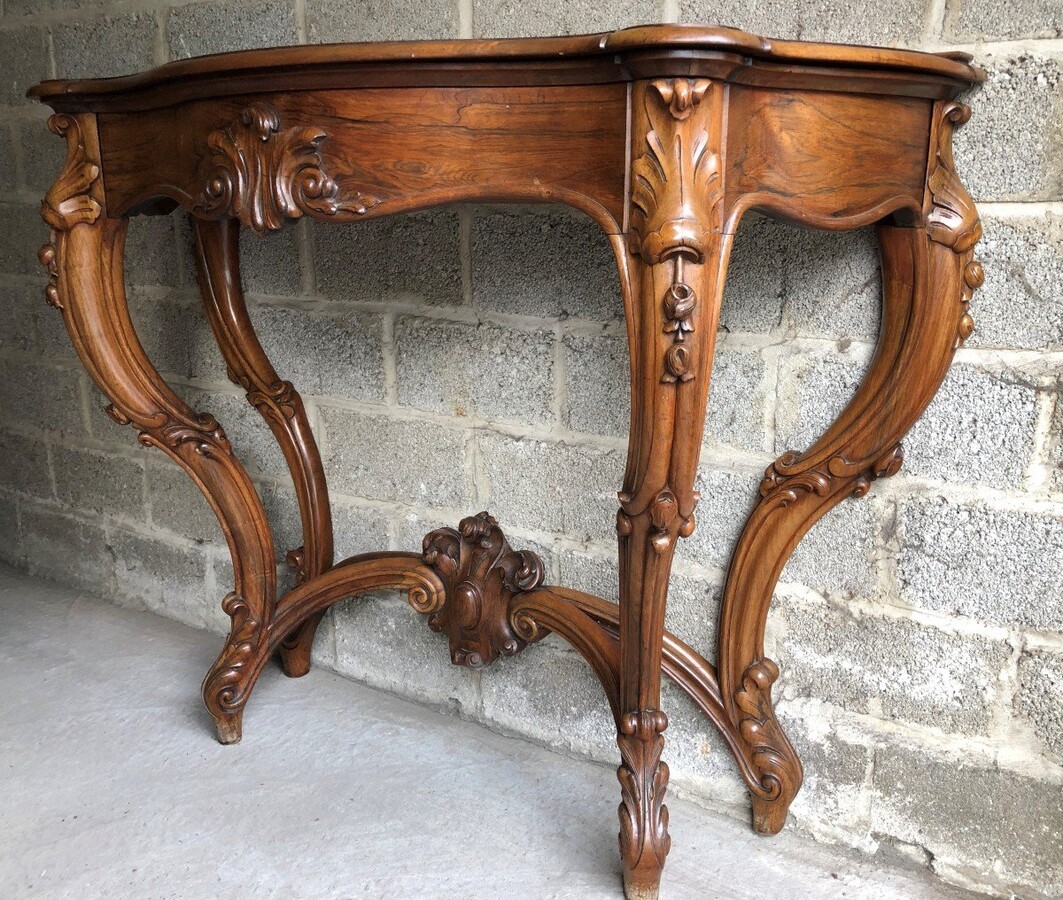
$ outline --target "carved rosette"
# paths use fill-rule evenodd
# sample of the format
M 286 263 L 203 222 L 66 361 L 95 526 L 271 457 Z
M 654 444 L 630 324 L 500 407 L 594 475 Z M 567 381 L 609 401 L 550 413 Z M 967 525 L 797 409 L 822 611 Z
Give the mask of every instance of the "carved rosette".
M 429 616 L 428 624 L 434 631 L 447 633 L 452 661 L 457 665 L 479 668 L 489 665 L 500 655 L 514 655 L 528 644 L 513 626 L 510 616 L 510 600 L 515 594 L 535 590 L 544 582 L 544 568 L 540 558 L 530 551 L 515 551 L 511 549 L 495 519 L 485 512 L 461 520 L 458 529 L 442 528 L 428 534 L 423 541 L 423 560 L 437 572 L 446 586 L 445 603 Z
M 773 660 L 762 658 L 749 665 L 743 674 L 741 688 L 735 693 L 735 703 L 739 712 L 737 724 L 739 732 L 751 753 L 751 763 L 757 777 L 758 784 L 752 788 L 755 794 L 766 801 L 782 796 L 793 797 L 804 778 L 801 763 L 774 716 L 771 698 L 771 689 L 779 675 L 779 669 Z
M 203 187 L 194 212 L 204 218 L 234 217 L 257 233 L 280 229 L 288 218 L 294 219 L 306 215 L 322 218 L 363 215 L 379 202 L 378 198 L 355 191 L 342 198 L 339 186 L 322 168 L 321 148 L 328 136 L 324 130 L 310 126 L 281 129 L 278 111 L 269 103 L 258 101 L 248 106 L 233 123 L 210 134 L 206 140 L 210 153 Z
M 644 867 L 651 873 L 659 873 L 670 848 L 670 838 L 668 834 L 668 811 L 664 799 L 669 777 L 668 765 L 661 760 L 664 744 L 663 733 L 669 724 L 666 714 L 659 710 L 644 710 L 621 717 L 617 741 L 622 761 L 616 772 L 621 786 L 622 798 L 618 810 L 620 824 L 619 845 L 626 879 Z
M 64 167 L 48 191 L 41 205 L 41 216 L 51 229 L 49 242 L 41 247 L 38 253 L 38 260 L 48 270 L 49 280 L 45 290 L 46 299 L 51 306 L 61 310 L 63 305 L 59 282 L 59 234 L 71 230 L 79 225 L 93 225 L 102 213 L 101 204 L 91 195 L 99 190 L 99 165 L 91 158 L 80 123 L 76 117 L 64 114 L 54 114 L 48 120 L 48 129 L 67 141 L 67 157 Z
M 937 132 L 937 146 L 928 177 L 927 185 L 930 203 L 930 209 L 926 217 L 927 234 L 931 240 L 948 247 L 961 257 L 963 268 L 963 282 L 960 300 L 961 311 L 957 328 L 956 347 L 960 346 L 973 332 L 974 321 L 968 309 L 974 291 L 982 285 L 984 278 L 983 266 L 972 258 L 974 247 L 983 234 L 975 204 L 958 177 L 953 154 L 953 136 L 955 129 L 968 121 L 971 115 L 969 106 L 956 102 L 942 103 Z
M 672 262 L 671 283 L 662 301 L 665 334 L 671 337 L 671 344 L 665 353 L 663 383 L 687 382 L 693 379 L 693 361 L 685 338 L 694 328 L 694 316 L 698 303 L 697 294 L 684 277 L 684 264 L 702 264 L 712 241 L 716 240 L 713 229 L 722 195 L 720 157 L 714 150 L 708 126 L 708 103 L 703 103 L 711 88 L 709 79 L 654 80 L 646 94 L 644 107 L 648 125 L 644 152 L 633 164 L 631 249 L 650 265 Z

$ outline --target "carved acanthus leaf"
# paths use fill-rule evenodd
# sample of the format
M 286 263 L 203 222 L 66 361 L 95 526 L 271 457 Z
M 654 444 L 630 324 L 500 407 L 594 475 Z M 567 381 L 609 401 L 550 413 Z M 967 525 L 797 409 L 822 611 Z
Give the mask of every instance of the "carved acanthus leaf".
M 237 593 L 231 592 L 223 600 L 222 609 L 231 619 L 230 636 L 222 654 L 207 675 L 203 688 L 203 694 L 211 713 L 217 718 L 241 711 L 247 694 L 254 681 L 245 677 L 245 670 L 255 662 L 259 654 L 259 646 L 266 636 L 262 622 L 257 619 L 248 603 Z
M 928 178 L 928 185 L 932 206 L 927 216 L 927 231 L 930 238 L 953 249 L 956 253 L 963 253 L 971 249 L 981 237 L 982 231 L 977 210 L 973 201 L 957 175 L 952 143 L 954 129 L 970 119 L 970 108 L 962 103 L 952 102 L 944 105 L 938 128 L 937 148 Z
M 619 837 L 620 853 L 626 870 L 633 873 L 648 854 L 647 868 L 659 871 L 670 849 L 670 838 L 668 834 L 668 811 L 664 799 L 669 777 L 669 768 L 661 759 L 664 743 L 662 735 L 668 724 L 667 714 L 659 710 L 644 710 L 622 716 L 619 725 L 617 741 L 623 761 L 616 771 L 622 792 L 622 801 L 618 810 L 621 831 Z
M 40 209 L 41 216 L 51 229 L 50 240 L 38 250 L 38 259 L 48 272 L 48 282 L 45 288 L 45 297 L 50 305 L 60 310 L 64 308 L 59 283 L 59 234 L 70 230 L 79 225 L 90 225 L 96 222 L 102 211 L 100 203 L 92 196 L 99 177 L 99 166 L 90 156 L 80 124 L 76 117 L 64 114 L 55 114 L 48 119 L 48 127 L 55 135 L 65 138 L 67 145 L 67 158 L 63 168 L 45 196 Z
M 719 154 L 714 151 L 709 129 L 711 110 L 705 100 L 712 86 L 709 80 L 674 79 L 653 81 L 643 100 L 647 126 L 645 150 L 632 166 L 632 246 L 649 266 L 669 261 L 673 264 L 672 282 L 663 299 L 664 332 L 673 339 L 664 356 L 664 383 L 688 382 L 694 378 L 694 361 L 685 337 L 693 330 L 698 297 L 684 277 L 684 263 L 702 264 L 719 228 L 716 218 L 723 196 Z
M 247 107 L 233 123 L 210 134 L 206 141 L 211 151 L 205 181 L 195 212 L 205 218 L 235 217 L 244 225 L 259 233 L 281 228 L 285 220 L 308 215 L 327 219 L 342 214 L 363 215 L 380 201 L 376 198 L 356 191 L 341 198 L 339 185 L 322 169 L 321 148 L 328 136 L 324 130 L 308 125 L 281 130 L 278 111 L 268 103 L 259 100 Z
M 67 159 L 63 169 L 45 196 L 41 208 L 41 217 L 56 231 L 67 231 L 80 224 L 92 224 L 98 219 L 102 211 L 101 205 L 92 195 L 92 189 L 99 176 L 100 169 L 96 161 L 90 158 L 81 126 L 76 117 L 64 114 L 55 114 L 48 119 L 48 127 L 55 134 L 65 138 L 67 145 Z
M 824 497 L 837 489 L 839 482 L 844 482 L 852 495 L 858 497 L 863 496 L 868 492 L 872 481 L 897 474 L 903 462 L 903 448 L 901 444 L 896 444 L 869 463 L 855 464 L 841 456 L 834 456 L 821 465 L 811 468 L 796 468 L 802 456 L 798 451 L 788 451 L 767 467 L 760 484 L 759 492 L 764 501 L 780 506 L 786 506 L 794 502 L 802 495 L 812 493 Z
M 446 588 L 446 598 L 442 607 L 429 616 L 429 625 L 434 631 L 447 633 L 453 663 L 478 669 L 489 664 L 500 655 L 512 655 L 525 647 L 527 642 L 514 630 L 509 613 L 510 599 L 516 594 L 536 589 L 543 583 L 545 571 L 540 558 L 530 551 L 515 551 L 510 548 L 495 519 L 485 512 L 461 520 L 458 529 L 442 528 L 428 534 L 423 541 L 423 560 L 438 573 Z
M 780 674 L 777 665 L 769 658 L 762 658 L 749 665 L 743 674 L 741 688 L 735 693 L 734 701 L 738 711 L 737 726 L 750 754 L 750 762 L 758 777 L 758 785 L 753 787 L 754 792 L 763 799 L 773 799 L 780 796 L 793 796 L 803 777 L 800 761 L 792 749 L 774 715 L 771 700 L 771 689 Z

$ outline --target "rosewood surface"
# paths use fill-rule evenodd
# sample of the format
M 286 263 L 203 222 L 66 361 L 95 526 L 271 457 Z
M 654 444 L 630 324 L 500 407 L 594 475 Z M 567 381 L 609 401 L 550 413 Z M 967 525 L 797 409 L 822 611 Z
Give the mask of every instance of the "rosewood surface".
M 448 640 L 452 662 L 478 668 L 555 632 L 572 643 L 598 676 L 616 722 L 621 793 L 619 843 L 627 898 L 656 898 L 669 845 L 661 674 L 672 678 L 721 731 L 750 790 L 755 830 L 779 832 L 802 781 L 801 763 L 774 715 L 770 692 L 780 670 L 764 653 L 764 628 L 775 582 L 807 529 L 844 498 L 861 496 L 902 464 L 901 439 L 932 398 L 973 323 L 966 307 L 983 274 L 972 253 L 981 232 L 976 211 L 957 174 L 951 148 L 953 130 L 969 118 L 956 96 L 984 75 L 964 56 L 769 40 L 730 29 L 647 25 L 606 35 L 503 41 L 459 41 L 279 48 L 192 59 L 122 79 L 44 82 L 29 93 L 55 109 L 49 127 L 67 141 L 68 159 L 41 207 L 53 235 L 39 255 L 50 274 L 47 292 L 89 373 L 109 399 L 108 414 L 169 455 L 200 487 L 218 516 L 232 554 L 236 584 L 221 605 L 232 621 L 230 634 L 202 689 L 222 743 L 240 740 L 244 706 L 264 665 L 276 653 L 292 677 L 306 673 L 316 626 L 329 605 L 369 590 L 397 586 Z M 585 212 L 609 235 L 620 275 L 631 362 L 631 423 L 627 468 L 618 503 L 619 604 L 543 582 L 543 563 L 532 553 L 511 548 L 494 518 L 483 512 L 425 536 L 422 553 L 370 553 L 335 562 L 328 492 L 319 452 L 297 389 L 275 370 L 255 335 L 243 298 L 238 260 L 240 232 L 268 233 L 299 217 L 346 223 L 457 201 L 562 202 Z M 715 665 L 663 629 L 669 575 L 676 542 L 694 532 L 698 495 L 694 488 L 718 320 L 733 234 L 750 208 L 811 227 L 840 230 L 875 224 L 882 258 L 883 312 L 877 351 L 863 383 L 835 423 L 809 448 L 784 454 L 768 468 L 733 556 L 723 598 Z M 232 378 L 269 425 L 290 467 L 302 521 L 303 543 L 286 554 L 298 585 L 278 597 L 272 534 L 259 495 L 215 418 L 192 410 L 166 385 L 143 350 L 128 313 L 123 281 L 124 237 L 129 216 L 178 208 L 193 214 L 198 275 L 206 313 Z

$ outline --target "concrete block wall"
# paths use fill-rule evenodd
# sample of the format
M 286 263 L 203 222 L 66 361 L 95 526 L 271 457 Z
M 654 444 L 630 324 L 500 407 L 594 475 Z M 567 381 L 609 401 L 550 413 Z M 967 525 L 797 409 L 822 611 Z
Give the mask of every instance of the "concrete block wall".
M 935 0 L 728 3 L 705 0 L 390 0 L 279 0 L 186 4 L 152 0 L 4 0 L 0 25 L 0 405 L 2 556 L 28 570 L 220 632 L 226 623 L 217 604 L 232 580 L 224 543 L 204 501 L 176 468 L 106 419 L 54 313 L 43 301 L 35 251 L 45 236 L 35 209 L 63 154 L 23 90 L 44 76 L 113 75 L 204 52 L 297 42 L 596 31 L 649 21 L 716 21 L 775 36 L 971 50 L 990 73 L 956 148 L 961 170 L 984 215 L 986 284 L 974 300 L 977 328 L 939 396 L 909 439 L 903 473 L 839 508 L 813 530 L 785 570 L 769 624 L 769 653 L 783 665 L 778 708 L 806 763 L 807 778 L 789 826 L 864 849 L 905 853 L 951 881 L 1003 895 L 1038 897 L 1063 894 L 1063 163 L 1063 1 Z M 542 553 L 552 580 L 615 597 L 614 516 L 627 430 L 626 352 L 617 280 L 607 243 L 588 220 L 561 208 L 454 208 L 343 228 L 305 223 L 242 248 L 254 317 L 277 367 L 306 397 L 333 489 L 338 553 L 417 548 L 424 532 L 484 507 L 496 513 L 513 542 Z M 724 311 L 703 455 L 699 529 L 677 554 L 668 626 L 711 654 L 719 592 L 730 552 L 764 466 L 782 450 L 807 445 L 852 394 L 874 346 L 879 289 L 873 238 L 868 232 L 829 236 L 750 218 L 738 238 Z M 397 596 L 383 595 L 337 607 L 315 648 L 319 665 L 571 754 L 616 761 L 614 735 L 598 688 L 578 657 L 551 639 L 481 674 L 450 666 L 444 644 Z M 291 483 L 266 428 L 228 382 L 197 303 L 187 223 L 178 216 L 133 222 L 127 276 L 133 310 L 150 353 L 180 392 L 220 418 L 252 472 L 274 517 L 279 553 L 299 542 Z M 721 740 L 675 691 L 667 692 L 673 790 L 745 816 L 745 794 Z M 254 700 L 246 724 L 254 741 Z

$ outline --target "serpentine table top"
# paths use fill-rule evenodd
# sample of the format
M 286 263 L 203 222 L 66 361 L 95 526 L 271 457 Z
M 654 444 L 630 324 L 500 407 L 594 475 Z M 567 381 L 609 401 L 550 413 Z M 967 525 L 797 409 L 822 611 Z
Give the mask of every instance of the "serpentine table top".
M 67 141 L 68 159 L 41 206 L 53 235 L 39 255 L 50 274 L 46 297 L 60 310 L 85 367 L 109 399 L 108 414 L 169 455 L 201 488 L 219 518 L 233 558 L 235 587 L 221 603 L 232 622 L 230 634 L 202 689 L 222 743 L 240 740 L 244 705 L 265 663 L 276 653 L 292 677 L 306 673 L 316 627 L 330 604 L 386 585 L 403 589 L 434 630 L 446 633 L 453 663 L 480 668 L 554 631 L 571 642 L 598 675 L 616 721 L 621 764 L 620 849 L 627 897 L 656 897 L 668 847 L 661 672 L 673 679 L 722 733 L 751 792 L 754 829 L 775 834 L 802 782 L 802 765 L 772 711 L 771 688 L 780 670 L 764 653 L 764 627 L 775 583 L 793 548 L 820 516 L 902 465 L 901 439 L 938 390 L 956 348 L 974 327 L 967 306 L 983 272 L 971 254 L 981 232 L 976 211 L 955 170 L 951 133 L 970 116 L 958 95 L 984 76 L 967 55 L 770 40 L 727 28 L 662 25 L 577 37 L 336 45 L 255 50 L 179 61 L 128 78 L 46 81 L 28 92 L 54 109 L 49 128 Z M 429 533 L 419 553 L 377 552 L 335 561 L 328 492 L 318 448 L 297 388 L 276 372 L 255 335 L 243 298 L 238 260 L 241 229 L 263 234 L 299 217 L 351 222 L 458 201 L 566 203 L 590 215 L 610 238 L 620 276 L 631 361 L 631 425 L 627 466 L 617 514 L 621 579 L 619 603 L 544 582 L 544 567 L 534 552 L 513 550 L 487 512 Z M 715 664 L 664 630 L 664 611 L 674 545 L 695 530 L 696 474 L 719 312 L 733 233 L 749 208 L 811 227 L 840 230 L 875 224 L 882 258 L 883 310 L 878 349 L 862 385 L 835 423 L 808 449 L 786 453 L 769 466 L 734 553 L 721 605 Z M 296 488 L 304 542 L 286 555 L 298 585 L 278 597 L 274 544 L 260 497 L 216 418 L 187 407 L 148 360 L 128 314 L 122 275 L 125 232 L 130 215 L 167 213 L 178 206 L 191 213 L 204 307 L 233 381 L 243 387 L 281 445 Z

